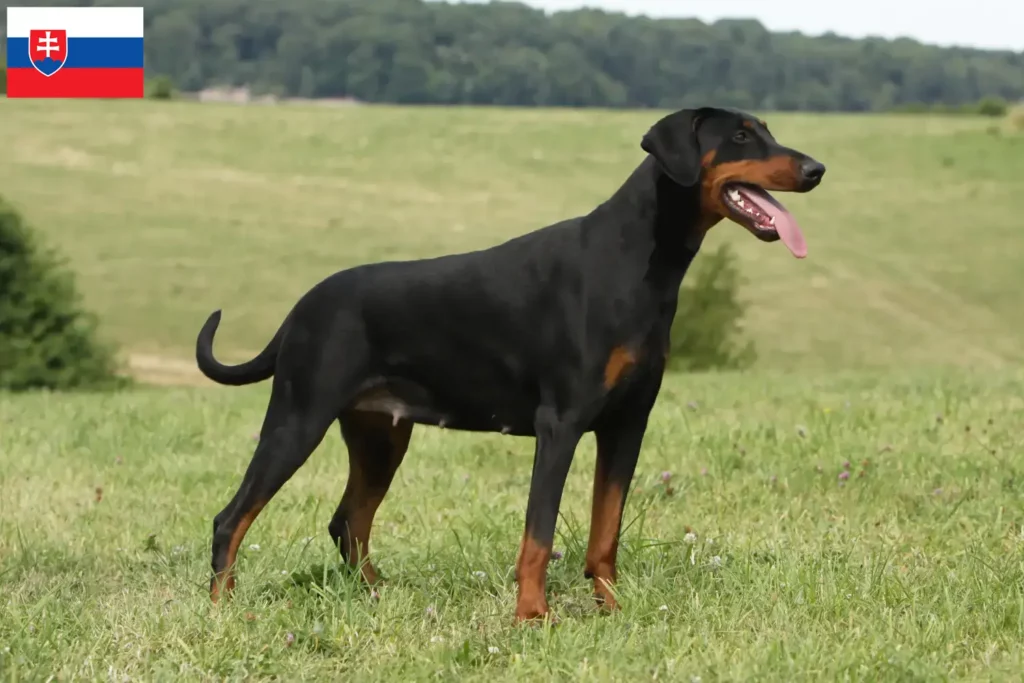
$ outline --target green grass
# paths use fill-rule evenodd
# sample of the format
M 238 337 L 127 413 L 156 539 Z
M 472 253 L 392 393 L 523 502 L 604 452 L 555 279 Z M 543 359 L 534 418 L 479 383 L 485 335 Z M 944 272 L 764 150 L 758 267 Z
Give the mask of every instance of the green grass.
M 0 398 L 0 578 L 0 671 L 8 680 L 162 678 L 266 677 L 363 680 L 551 680 L 571 677 L 586 680 L 726 680 L 1016 680 L 1024 664 L 1024 464 L 1024 376 L 899 375 L 878 386 L 871 375 L 800 378 L 730 375 L 671 379 L 655 412 L 628 510 L 619 589 L 623 611 L 610 617 L 596 614 L 582 570 L 593 459 L 592 439 L 583 441 L 568 482 L 555 546 L 566 554 L 552 565 L 549 584 L 560 626 L 536 629 L 512 626 L 515 592 L 512 572 L 533 454 L 529 440 L 417 429 L 405 464 L 378 516 L 373 553 L 388 583 L 373 601 L 355 580 L 339 572 L 325 527 L 345 484 L 345 455 L 335 431 L 259 518 L 244 542 L 234 600 L 216 608 L 206 598 L 210 520 L 232 494 L 251 453 L 267 390 L 164 389 L 105 396 Z M 660 483 L 661 471 L 672 472 L 673 496 Z M 847 484 L 838 483 L 844 461 L 852 463 Z M 698 539 L 691 547 L 684 538 L 691 527 Z
M 190 103 L 0 101 L 0 190 L 72 260 L 90 305 L 102 316 L 106 332 L 129 352 L 189 360 L 198 326 L 215 307 L 226 310 L 217 350 L 231 358 L 261 349 L 297 297 L 318 280 L 337 269 L 372 260 L 420 257 L 486 246 L 590 209 L 610 195 L 642 158 L 638 140 L 660 113 L 481 109 L 198 105 Z M 767 369 L 956 365 L 1003 368 L 1024 362 L 1019 286 L 1024 268 L 1024 134 L 989 133 L 990 119 L 961 117 L 768 115 L 779 140 L 816 156 L 829 165 L 825 183 L 811 195 L 785 197 L 803 225 L 811 246 L 809 259 L 797 263 L 781 245 L 764 245 L 730 222 L 714 229 L 709 248 L 726 239 L 737 246 L 748 283 L 743 296 L 753 304 L 746 325 Z
M 746 325 L 761 354 L 753 373 L 669 377 L 656 407 L 627 511 L 618 590 L 623 612 L 599 616 L 582 573 L 594 452 L 589 436 L 580 447 L 566 490 L 548 585 L 557 628 L 515 627 L 512 569 L 523 523 L 532 451 L 530 440 L 419 429 L 375 527 L 373 557 L 388 581 L 376 601 L 339 567 L 325 527 L 344 488 L 347 464 L 337 429 L 266 509 L 244 541 L 236 599 L 215 608 L 207 598 L 211 520 L 233 493 L 252 452 L 269 388 L 146 388 L 110 395 L 0 395 L 0 680 L 207 680 L 244 677 L 325 680 L 884 680 L 1018 680 L 1024 663 L 1024 333 L 1019 286 L 1024 268 L 1024 136 L 972 118 L 769 115 L 778 138 L 828 163 L 826 183 L 811 195 L 787 198 L 810 240 L 811 256 L 802 263 L 724 223 L 709 241 L 735 243 L 753 305 Z M 0 101 L 0 189 L 71 261 L 90 306 L 125 353 L 188 361 L 197 327 L 214 307 L 226 309 L 217 353 L 238 358 L 264 345 L 297 295 L 337 268 L 372 260 L 415 257 L 485 246 L 592 207 L 611 193 L 640 159 L 638 141 L 657 113 L 438 109 L 196 106 L 189 104 Z M 671 471 L 671 496 L 659 478 Z

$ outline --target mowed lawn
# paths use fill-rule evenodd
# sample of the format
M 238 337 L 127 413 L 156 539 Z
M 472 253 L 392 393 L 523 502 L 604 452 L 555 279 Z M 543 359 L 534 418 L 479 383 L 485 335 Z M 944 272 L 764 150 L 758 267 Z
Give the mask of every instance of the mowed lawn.
M 207 598 L 211 520 L 236 489 L 253 450 L 269 387 L 143 387 L 115 395 L 0 395 L 0 679 L 5 680 L 468 680 L 872 681 L 1019 680 L 1024 664 L 1024 312 L 1024 137 L 978 118 L 766 115 L 779 140 L 818 157 L 830 167 L 822 188 L 806 196 L 780 196 L 798 217 L 811 245 L 808 259 L 796 262 L 780 244 L 764 245 L 730 223 L 716 227 L 708 247 L 729 241 L 739 254 L 751 306 L 745 328 L 761 355 L 752 372 L 669 377 L 655 409 L 626 513 L 618 589 L 622 612 L 598 614 L 582 574 L 595 452 L 591 436 L 580 445 L 564 496 L 548 586 L 558 627 L 515 627 L 513 566 L 522 529 L 533 451 L 530 440 L 417 428 L 406 461 L 377 517 L 372 554 L 388 583 L 374 596 L 340 568 L 325 528 L 346 484 L 347 458 L 336 428 L 252 527 L 241 551 L 235 599 L 216 607 Z M 189 383 L 193 337 L 210 310 L 226 310 L 216 352 L 238 360 L 262 347 L 298 295 L 333 270 L 371 260 L 409 258 L 482 247 L 593 207 L 613 192 L 642 157 L 638 139 L 660 113 L 368 107 L 241 107 L 169 103 L 0 102 L 0 191 L 68 258 L 89 304 L 137 372 L 152 380 Z

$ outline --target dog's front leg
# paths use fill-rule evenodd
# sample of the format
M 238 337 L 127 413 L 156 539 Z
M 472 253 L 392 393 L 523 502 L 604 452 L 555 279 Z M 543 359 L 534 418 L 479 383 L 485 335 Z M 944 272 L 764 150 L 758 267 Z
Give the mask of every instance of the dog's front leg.
M 552 550 L 555 527 L 565 481 L 582 431 L 572 421 L 557 417 L 552 409 L 540 408 L 536 422 L 536 448 L 527 509 L 525 529 L 517 563 L 516 576 L 519 586 L 516 614 L 517 622 L 541 618 L 549 612 L 546 597 L 546 573 Z
M 617 577 L 616 562 L 623 510 L 638 459 L 647 423 L 647 415 L 634 417 L 629 421 L 606 425 L 595 431 L 597 449 L 590 534 L 585 563 L 585 577 L 594 581 L 594 589 L 596 601 L 608 609 L 616 609 L 618 605 L 612 587 Z

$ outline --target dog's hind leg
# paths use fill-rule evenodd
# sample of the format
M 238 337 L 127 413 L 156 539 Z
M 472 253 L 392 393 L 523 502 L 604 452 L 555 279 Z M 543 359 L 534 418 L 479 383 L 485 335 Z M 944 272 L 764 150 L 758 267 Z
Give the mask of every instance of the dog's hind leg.
M 322 440 L 327 430 L 355 389 L 355 383 L 344 379 L 337 370 L 343 370 L 342 366 L 323 361 L 310 364 L 296 354 L 298 362 L 290 371 L 276 375 L 259 442 L 242 482 L 232 501 L 215 517 L 212 547 L 212 563 L 211 596 L 214 601 L 234 587 L 234 566 L 237 552 L 248 529 L 267 503 L 304 463 Z
M 342 434 L 348 449 L 350 472 L 345 491 L 329 526 L 329 532 L 346 563 L 353 568 L 359 568 L 365 580 L 374 584 L 380 579 L 368 558 L 370 533 L 375 513 L 385 496 L 408 448 L 413 426 L 413 422 L 403 419 L 395 420 L 389 415 L 365 412 L 349 411 L 339 418 Z

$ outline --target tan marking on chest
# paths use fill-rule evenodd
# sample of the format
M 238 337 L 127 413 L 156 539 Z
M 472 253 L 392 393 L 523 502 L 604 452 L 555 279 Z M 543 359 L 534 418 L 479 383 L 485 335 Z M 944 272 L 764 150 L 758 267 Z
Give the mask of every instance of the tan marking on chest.
M 611 389 L 621 380 L 630 367 L 634 366 L 637 360 L 636 355 L 629 349 L 623 346 L 618 346 L 612 350 L 606 363 L 604 371 L 604 385 L 606 389 Z

